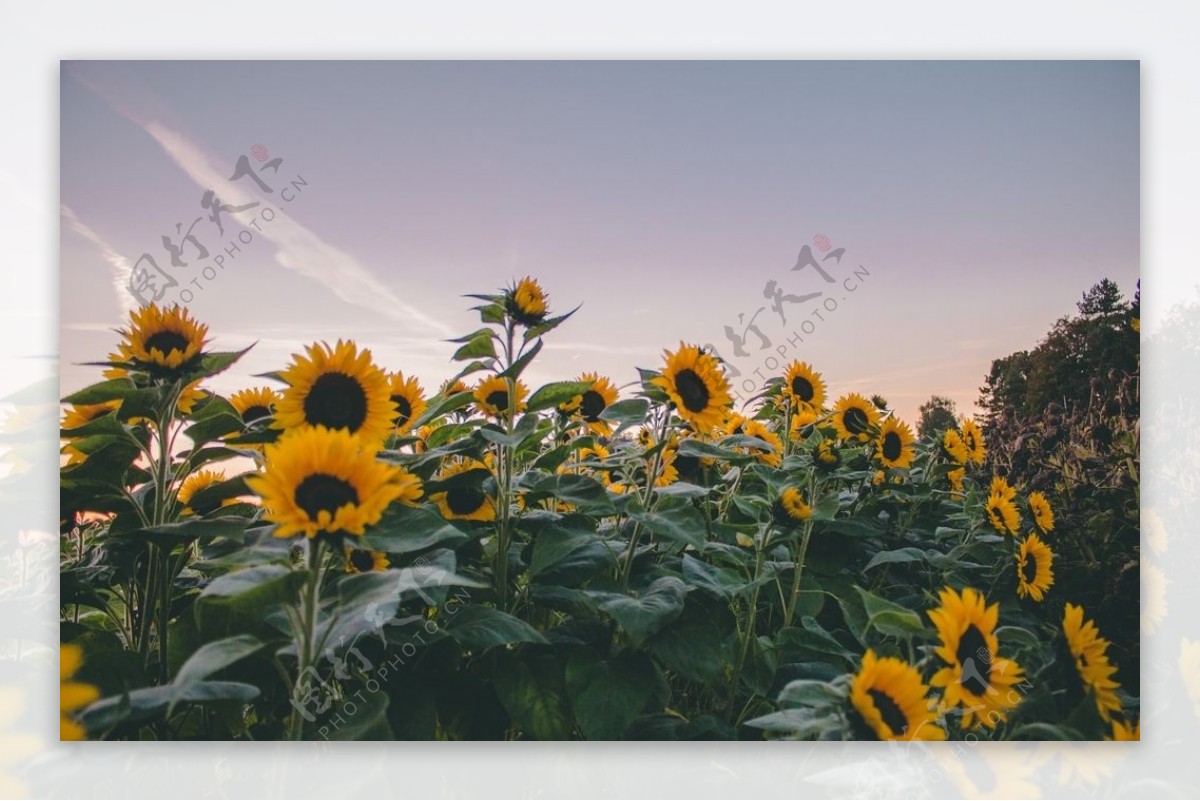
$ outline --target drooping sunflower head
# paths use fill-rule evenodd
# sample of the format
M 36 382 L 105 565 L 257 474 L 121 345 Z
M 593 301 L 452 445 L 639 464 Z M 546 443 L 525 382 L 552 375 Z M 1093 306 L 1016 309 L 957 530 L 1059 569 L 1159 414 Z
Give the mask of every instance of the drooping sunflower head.
M 928 697 L 929 689 L 913 666 L 895 657 L 878 658 L 872 650 L 868 650 L 863 657 L 861 668 L 852 678 L 849 692 L 854 728 L 868 739 L 941 741 L 946 739 L 946 731 L 936 724 L 936 706 Z
M 395 372 L 388 376 L 390 394 L 390 398 L 396 408 L 394 420 L 396 435 L 402 436 L 408 433 L 427 408 L 422 389 L 418 381 L 414 376 L 406 378 L 402 372 Z
M 506 418 L 510 415 L 509 383 L 507 379 L 494 375 L 481 380 L 474 390 L 473 395 L 477 407 L 482 414 L 493 417 Z M 515 388 L 515 397 L 510 401 L 514 407 L 513 413 L 518 414 L 525 410 L 525 399 L 528 394 L 528 389 L 520 379 L 514 382 Z
M 850 393 L 843 396 L 836 402 L 831 420 L 839 440 L 855 440 L 866 443 L 869 439 L 871 430 L 879 425 L 879 412 L 873 403 L 857 393 Z
M 1001 476 L 994 476 L 989 487 L 989 494 L 995 494 L 1000 496 L 1009 501 L 1014 501 L 1016 497 L 1016 490 L 1008 483 L 1007 479 Z
M 967 447 L 959 433 L 953 429 L 949 429 L 944 432 L 941 442 L 942 453 L 952 462 L 959 465 L 965 465 L 969 457 Z
M 662 374 L 650 382 L 664 390 L 674 405 L 679 416 L 697 432 L 702 434 L 710 432 L 722 423 L 732 403 L 728 382 L 716 358 L 695 346 L 681 343 L 679 349 L 673 353 L 665 350 L 665 366 Z
M 244 424 L 248 425 L 255 422 L 272 416 L 275 412 L 275 408 L 280 398 L 280 393 L 270 387 L 260 387 L 241 390 L 232 394 L 229 399 L 230 403 L 240 415 Z
M 1040 539 L 1036 533 L 1031 533 L 1022 542 L 1015 557 L 1017 566 L 1017 592 L 1020 598 L 1029 598 L 1038 602 L 1043 601 L 1046 593 L 1055 582 L 1052 568 L 1054 554 L 1047 544 Z
M 818 413 L 812 409 L 803 409 L 792 412 L 790 423 L 790 439 L 794 442 L 800 442 L 811 436 L 818 418 Z
M 927 614 L 937 630 L 940 642 L 934 652 L 945 664 L 931 679 L 931 686 L 944 688 L 943 704 L 948 708 L 962 706 L 962 726 L 969 729 L 979 724 L 992 729 L 1007 718 L 1008 712 L 1020 702 L 1021 696 L 1014 686 L 1022 680 L 1023 670 L 1013 661 L 1000 657 L 995 633 L 999 612 L 999 604 L 987 606 L 984 596 L 973 588 L 965 588 L 961 594 L 947 587 L 938 595 L 942 605 Z
M 191 501 L 199 493 L 226 480 L 222 472 L 206 469 L 201 469 L 186 477 L 179 488 L 177 494 L 177 502 L 181 508 L 180 515 L 206 514 L 219 506 L 224 504 L 216 504 L 194 507 Z
M 96 404 L 80 405 L 71 404 L 64 411 L 60 422 L 61 434 L 64 439 L 72 439 L 71 430 L 77 429 L 114 411 L 120 406 L 120 400 Z
M 470 392 L 471 388 L 460 378 L 448 379 L 441 384 L 438 394 L 445 398 L 466 392 Z
M 446 461 L 434 478 L 438 481 L 450 482 L 447 487 L 430 495 L 430 501 L 436 503 L 443 517 L 448 519 L 490 522 L 496 519 L 496 503 L 493 497 L 484 490 L 483 483 L 487 478 L 481 471 L 492 472 L 486 463 L 470 458 L 454 458 Z
M 815 466 L 820 470 L 824 472 L 829 472 L 835 470 L 839 465 L 841 461 L 841 457 L 840 452 L 836 446 L 834 440 L 828 439 L 824 439 L 817 446 L 814 452 L 813 461 Z
M 771 430 L 766 424 L 759 420 L 748 420 L 743 425 L 740 433 L 764 441 L 770 446 L 770 450 L 763 450 L 759 448 L 748 447 L 746 450 L 750 453 L 761 463 L 774 467 L 779 467 L 782 462 L 782 441 L 778 434 Z
M 959 467 L 947 472 L 946 477 L 951 488 L 951 495 L 956 500 L 961 500 L 964 493 L 963 481 L 965 477 L 966 470 L 965 467 Z
M 120 332 L 126 338 L 119 350 L 140 367 L 157 372 L 175 371 L 192 366 L 201 355 L 208 329 L 206 325 L 197 322 L 186 309 L 176 305 L 164 309 L 152 303 L 130 313 L 129 329 Z
M 1083 607 L 1068 603 L 1064 607 L 1063 634 L 1084 689 L 1092 695 L 1098 712 L 1104 721 L 1110 721 L 1113 713 L 1121 710 L 1120 701 L 1115 691 L 1122 686 L 1112 678 L 1118 670 L 1108 659 L 1107 652 L 1110 642 L 1101 636 L 1094 621 L 1085 619 Z
M 364 573 L 387 570 L 391 562 L 385 553 L 353 548 L 344 547 L 343 554 L 346 573 Z
M 913 445 L 915 438 L 911 429 L 907 424 L 893 416 L 883 422 L 879 435 L 876 441 L 876 455 L 881 464 L 887 468 L 907 468 L 911 465 L 915 456 Z
M 96 686 L 72 680 L 83 663 L 83 652 L 80 646 L 73 644 L 62 644 L 60 648 L 60 741 L 77 741 L 86 739 L 87 733 L 85 727 L 74 718 L 76 712 L 99 698 L 100 693 Z
M 812 509 L 805 500 L 802 491 L 796 487 L 787 487 L 779 495 L 774 505 L 774 517 L 780 525 L 793 526 L 798 525 L 811 517 Z
M 1028 505 L 1035 525 L 1041 534 L 1047 534 L 1054 530 L 1055 523 L 1053 511 L 1047 498 L 1042 492 L 1031 492 L 1028 498 Z
M 968 418 L 963 420 L 961 427 L 961 438 L 966 448 L 969 460 L 974 464 L 980 465 L 984 462 L 986 455 L 986 448 L 982 432 L 973 419 Z
M 302 534 L 311 538 L 323 533 L 361 535 L 367 526 L 378 522 L 388 505 L 395 501 L 414 505 L 423 493 L 420 479 L 401 468 L 375 459 L 373 443 L 369 445 L 343 429 L 330 429 L 323 426 L 306 426 L 286 432 L 277 443 L 265 446 L 266 468 L 264 473 L 246 479 L 246 484 L 262 498 L 266 519 L 277 524 L 275 536 L 286 537 Z
M 1016 535 L 1020 528 L 1020 513 L 1014 502 L 1003 494 L 999 492 L 991 492 L 988 497 L 985 505 L 985 509 L 989 522 L 998 533 L 1003 534 Z
M 282 377 L 289 385 L 276 405 L 274 427 L 286 429 L 321 426 L 358 435 L 364 444 L 376 447 L 391 433 L 395 407 L 390 398 L 389 384 L 385 373 L 373 363 L 370 349 L 359 349 L 353 342 L 339 340 L 334 348 L 325 343 L 317 343 L 307 347 L 305 355 L 294 354 L 291 365 L 282 373 Z
M 537 325 L 545 320 L 548 312 L 548 297 L 538 282 L 531 277 L 524 277 L 505 293 L 504 301 L 506 310 L 513 320 L 522 325 L 529 327 Z
M 810 410 L 814 412 L 821 409 L 825 401 L 826 385 L 820 373 L 816 372 L 809 363 L 796 360 L 789 367 L 785 373 L 782 396 L 790 400 L 794 415 L 799 410 Z
M 590 389 L 559 406 L 560 411 L 569 415 L 577 415 L 588 427 L 592 433 L 602 436 L 608 435 L 612 429 L 608 422 L 600 419 L 600 414 L 609 406 L 617 401 L 618 393 L 616 388 L 607 377 L 591 372 L 580 375 L 576 380 L 581 383 L 590 383 Z

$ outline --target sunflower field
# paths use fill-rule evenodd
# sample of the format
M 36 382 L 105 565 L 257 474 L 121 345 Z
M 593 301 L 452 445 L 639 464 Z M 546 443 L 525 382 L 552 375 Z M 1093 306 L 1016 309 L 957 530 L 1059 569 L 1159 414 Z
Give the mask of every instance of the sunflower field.
M 968 418 L 921 441 L 882 397 L 835 393 L 815 367 L 797 360 L 738 409 L 717 356 L 682 342 L 625 388 L 592 372 L 531 389 L 524 379 L 547 339 L 576 312 L 554 316 L 541 285 L 528 277 L 492 294 L 471 295 L 481 327 L 458 338 L 448 378 L 435 392 L 349 341 L 319 342 L 226 398 L 205 386 L 247 351 L 214 349 L 207 326 L 179 307 L 146 306 L 132 314 L 108 358 L 94 364 L 103 379 L 64 398 L 61 470 L 62 739 L 235 739 L 757 740 L 1138 739 L 1137 664 L 1120 665 L 1097 621 L 1093 585 L 1063 573 L 1093 564 L 1099 497 L 1107 531 L 1137 531 L 1137 425 L 1128 425 L 1096 456 L 1107 464 L 1104 486 L 1039 452 L 1014 470 L 1010 448 L 996 461 L 981 427 Z

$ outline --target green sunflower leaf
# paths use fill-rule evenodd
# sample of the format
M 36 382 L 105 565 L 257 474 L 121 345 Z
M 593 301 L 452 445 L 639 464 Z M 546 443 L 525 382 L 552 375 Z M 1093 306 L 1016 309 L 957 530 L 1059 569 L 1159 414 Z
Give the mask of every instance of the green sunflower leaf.
M 543 386 L 536 390 L 530 398 L 527 405 L 527 409 L 530 413 L 557 406 L 571 400 L 591 388 L 591 382 L 554 382 Z
M 518 643 L 548 644 L 545 638 L 529 624 L 500 610 L 475 604 L 449 607 L 445 615 L 444 628 L 464 649 L 477 652 L 489 648 Z

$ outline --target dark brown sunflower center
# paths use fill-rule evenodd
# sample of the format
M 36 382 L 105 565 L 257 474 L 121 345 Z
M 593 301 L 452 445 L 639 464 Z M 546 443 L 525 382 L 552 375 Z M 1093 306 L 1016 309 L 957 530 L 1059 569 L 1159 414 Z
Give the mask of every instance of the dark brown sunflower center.
M 1021 569 L 1023 579 L 1026 584 L 1033 584 L 1037 573 L 1037 562 L 1034 556 L 1032 554 L 1027 555 Z
M 971 623 L 961 637 L 955 656 L 962 667 L 961 683 L 966 689 L 977 696 L 982 696 L 990 685 L 990 652 L 983 634 L 975 625 Z
M 850 407 L 843 412 L 843 422 L 845 427 L 850 434 L 855 435 L 865 433 L 868 429 L 869 420 L 865 412 L 861 409 L 857 407 Z
M 350 563 L 355 570 L 359 572 L 371 572 L 374 568 L 374 558 L 371 552 L 357 549 L 350 552 L 349 559 Z
M 795 376 L 791 382 L 791 389 L 793 394 L 799 399 L 804 402 L 811 402 L 814 397 L 814 389 L 812 383 L 806 378 L 802 376 Z
M 706 384 L 696 372 L 690 369 L 684 369 L 677 373 L 674 379 L 675 387 L 686 409 L 694 413 L 702 412 L 707 408 L 710 398 L 710 393 Z
M 358 493 L 354 486 L 344 479 L 322 473 L 313 473 L 305 478 L 296 488 L 294 495 L 295 503 L 305 511 L 311 520 L 316 520 L 322 510 L 332 514 L 347 503 L 357 504 L 359 500 Z
M 248 424 L 267 417 L 271 415 L 271 411 L 267 406 L 261 405 L 254 405 L 246 408 L 242 413 L 243 422 Z
M 396 416 L 396 425 L 403 425 L 408 422 L 412 414 L 412 407 L 408 399 L 400 395 L 392 395 L 391 399 L 395 404 L 397 409 Z
M 488 394 L 485 399 L 486 403 L 500 412 L 507 412 L 509 405 L 507 390 L 497 390 Z
M 590 423 L 597 422 L 600 414 L 607 407 L 603 396 L 598 392 L 594 390 L 588 390 L 582 395 L 582 399 L 580 405 L 580 411 L 584 420 Z
M 482 491 L 474 487 L 456 487 L 447 491 L 446 498 L 447 505 L 454 514 L 461 515 L 471 514 L 477 511 L 483 506 L 486 496 Z
M 189 343 L 186 337 L 176 331 L 159 331 L 148 337 L 145 343 L 145 348 L 148 353 L 157 348 L 166 356 L 170 356 L 172 352 L 182 353 L 186 351 Z
M 883 720 L 895 736 L 902 736 L 906 734 L 908 727 L 908 719 L 896 702 L 887 694 L 877 689 L 869 689 L 868 693 Z
M 894 461 L 900 458 L 902 451 L 902 442 L 900 436 L 894 432 L 889 432 L 883 436 L 882 453 L 885 459 Z
M 351 376 L 338 372 L 329 372 L 321 375 L 313 384 L 304 400 L 304 411 L 307 422 L 312 425 L 323 425 L 332 429 L 346 428 L 352 433 L 357 431 L 366 420 L 368 407 L 366 392 L 361 384 Z

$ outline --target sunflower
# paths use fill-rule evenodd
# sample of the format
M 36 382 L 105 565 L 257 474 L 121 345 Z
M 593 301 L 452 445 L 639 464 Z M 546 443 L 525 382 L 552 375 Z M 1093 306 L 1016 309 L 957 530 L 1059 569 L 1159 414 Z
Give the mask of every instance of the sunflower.
M 1016 535 L 1020 527 L 1020 517 L 1018 509 L 1011 499 L 1000 492 L 994 491 L 989 494 L 985 507 L 986 513 L 990 523 L 998 533 Z
M 508 417 L 510 401 L 508 395 L 509 384 L 507 379 L 496 376 L 491 376 L 480 381 L 473 393 L 476 404 L 481 413 L 487 416 L 502 417 Z M 515 383 L 515 413 L 521 413 L 525 408 L 525 399 L 528 394 L 528 388 L 518 379 Z
M 291 365 L 282 373 L 282 377 L 289 385 L 276 405 L 274 427 L 285 429 L 314 426 L 343 430 L 358 436 L 364 445 L 377 448 L 392 431 L 395 407 L 390 398 L 388 380 L 383 371 L 373 363 L 370 350 L 365 348 L 360 352 L 354 342 L 339 340 L 333 349 L 323 342 L 306 347 L 307 356 L 295 354 Z
M 271 388 L 265 387 L 242 389 L 232 394 L 229 399 L 230 403 L 242 418 L 243 424 L 250 424 L 273 415 L 281 394 Z
M 951 488 L 952 497 L 957 500 L 962 498 L 964 490 L 963 485 L 963 481 L 965 477 L 965 467 L 960 467 L 947 472 L 946 476 Z
M 811 409 L 800 409 L 792 412 L 790 423 L 790 437 L 791 441 L 796 442 L 802 441 L 811 435 L 818 417 L 817 412 Z
M 529 327 L 535 326 L 544 321 L 548 312 L 548 300 L 547 296 L 537 281 L 531 277 L 524 277 L 515 286 L 506 292 L 504 300 L 506 310 L 513 320 L 524 326 Z
M 71 404 L 64 412 L 60 426 L 63 432 L 63 437 L 67 439 L 72 438 L 69 432 L 108 414 L 120 407 L 120 401 L 110 401 L 98 404 L 80 405 Z
M 959 465 L 963 465 L 968 461 L 969 453 L 966 445 L 957 431 L 949 429 L 944 432 L 941 443 L 941 448 L 944 455 L 952 462 Z
M 1121 685 L 1112 678 L 1118 668 L 1109 662 L 1107 655 L 1109 641 L 1099 636 L 1098 629 L 1093 621 L 1085 620 L 1082 607 L 1067 602 L 1064 611 L 1063 632 L 1079 676 L 1085 688 L 1093 694 L 1096 708 L 1105 722 L 1111 721 L 1111 713 L 1122 708 L 1115 691 Z
M 989 487 L 989 494 L 996 494 L 1009 501 L 1014 501 L 1016 497 L 1016 490 L 1007 481 L 1003 476 L 994 476 Z
M 586 423 L 591 432 L 600 436 L 605 436 L 611 433 L 611 425 L 599 417 L 604 410 L 618 400 L 618 391 L 608 378 L 593 372 L 584 373 L 577 378 L 578 382 L 591 384 L 590 388 L 558 408 L 565 414 L 575 414 Z
M 663 389 L 675 406 L 680 417 L 699 433 L 707 433 L 721 425 L 732 403 L 728 382 L 716 359 L 696 346 L 682 343 L 676 352 L 663 351 L 666 361 L 662 375 L 650 382 Z
M 384 553 L 346 547 L 343 552 L 346 573 L 362 573 L 387 570 L 390 565 L 389 557 Z
M 1017 591 L 1020 598 L 1029 597 L 1038 602 L 1044 600 L 1046 591 L 1054 584 L 1053 568 L 1053 552 L 1035 533 L 1031 533 L 1021 543 L 1016 556 L 1018 584 Z
M 811 507 L 806 503 L 802 491 L 795 487 L 787 487 L 781 492 L 774 505 L 774 515 L 777 521 L 784 525 L 794 526 L 810 518 L 812 511 Z
M 882 465 L 886 468 L 906 468 L 911 465 L 915 456 L 913 445 L 915 438 L 911 429 L 907 424 L 894 417 L 889 417 L 882 425 L 876 444 L 877 457 Z
M 1111 723 L 1112 727 L 1112 736 L 1104 739 L 1114 741 L 1140 741 L 1140 721 L 1121 721 L 1114 718 Z
M 789 367 L 785 374 L 782 397 L 792 401 L 793 413 L 803 410 L 819 410 L 824 404 L 826 392 L 826 385 L 820 373 L 816 372 L 808 363 L 796 360 Z
M 837 432 L 838 440 L 854 439 L 865 443 L 869 438 L 869 431 L 878 425 L 879 413 L 875 406 L 867 399 L 856 393 L 850 393 L 840 398 L 835 404 L 832 419 L 832 423 Z
M 452 396 L 466 392 L 470 392 L 471 388 L 460 378 L 448 379 L 442 383 L 439 389 L 439 395 L 444 398 L 448 398 Z
M 964 419 L 961 426 L 961 438 L 966 448 L 970 462 L 977 465 L 982 465 L 986 456 L 986 448 L 982 432 L 973 419 Z
M 414 424 L 424 413 L 427 406 L 423 396 L 423 391 L 416 377 L 405 378 L 404 374 L 400 372 L 389 374 L 390 398 L 396 408 L 395 421 L 395 432 L 398 437 L 406 434 L 412 429 Z
M 184 416 L 191 414 L 197 403 L 209 394 L 205 391 L 200 389 L 199 386 L 201 379 L 197 379 L 183 387 L 176 402 L 176 408 L 179 413 Z
M 885 483 L 886 479 L 886 474 L 884 470 L 877 470 L 872 477 L 872 486 L 879 486 Z
M 152 369 L 173 371 L 192 366 L 198 358 L 206 342 L 207 326 L 194 320 L 186 309 L 176 305 L 164 310 L 153 303 L 130 313 L 130 328 L 119 332 L 125 337 L 121 353 L 140 366 Z
M 748 419 L 741 415 L 732 412 L 726 421 L 725 426 L 726 433 L 730 435 L 742 435 L 752 437 L 763 441 L 770 446 L 770 451 L 748 446 L 737 450 L 753 455 L 761 463 L 778 468 L 782 461 L 782 442 L 780 437 L 765 424 L 758 420 Z
M 413 432 L 415 439 L 413 446 L 415 453 L 423 453 L 427 451 L 430 436 L 443 425 L 443 421 L 437 420 L 419 427 Z
M 962 705 L 962 724 L 965 729 L 980 725 L 991 728 L 1006 720 L 1008 713 L 1022 698 L 1014 686 L 1022 680 L 1023 670 L 1015 662 L 999 656 L 995 630 L 998 620 L 999 604 L 987 606 L 983 595 L 972 588 L 965 588 L 961 594 L 948 587 L 939 593 L 941 607 L 927 612 L 940 637 L 940 644 L 934 652 L 947 664 L 933 675 L 930 685 L 944 689 L 943 703 L 948 709 Z
M 814 454 L 814 463 L 816 467 L 826 472 L 834 470 L 840 463 L 841 459 L 839 451 L 836 448 L 833 440 L 825 439 L 820 442 L 817 447 Z
M 459 483 L 448 489 L 430 494 L 429 500 L 437 504 L 443 517 L 447 519 L 470 520 L 489 522 L 496 519 L 496 504 L 494 498 L 485 492 L 478 483 L 473 484 Z M 477 460 L 468 458 L 456 458 L 447 461 L 435 476 L 437 481 L 444 481 L 461 474 L 476 470 L 490 470 L 486 464 Z
M 1047 534 L 1053 531 L 1055 523 L 1052 509 L 1045 495 L 1041 492 L 1031 492 L 1028 498 L 1028 505 L 1035 524 L 1040 533 Z
M 182 483 L 177 492 L 177 501 L 181 508 L 180 514 L 184 516 L 195 514 L 206 514 L 216 508 L 216 505 L 199 508 L 191 508 L 190 501 L 198 493 L 225 481 L 224 473 L 206 469 L 202 469 L 188 476 Z M 231 498 L 218 505 L 222 506 L 237 502 Z
M 678 457 L 677 446 L 664 447 L 660 454 L 658 471 L 655 477 L 654 487 L 666 487 L 678 481 L 678 471 L 675 464 Z
M 72 717 L 72 713 L 98 699 L 100 691 L 95 686 L 70 680 L 82 665 L 83 659 L 82 649 L 79 645 L 63 644 L 60 648 L 60 741 L 76 741 L 86 739 L 86 729 Z
M 857 723 L 861 723 L 869 738 L 881 740 L 908 740 L 941 741 L 946 739 L 946 732 L 935 723 L 935 705 L 928 697 L 929 689 L 915 668 L 902 660 L 892 657 L 877 658 L 873 650 L 868 650 L 863 657 L 861 668 L 851 680 L 849 695 Z
M 342 429 L 329 429 L 323 426 L 305 426 L 284 434 L 277 443 L 265 446 L 266 473 L 246 478 L 246 484 L 263 499 L 266 519 L 277 524 L 275 536 L 284 537 L 303 534 L 311 538 L 322 532 L 361 535 L 367 526 L 378 522 L 387 506 L 396 500 L 413 506 L 423 493 L 420 480 L 402 468 L 376 460 L 371 449 L 358 437 Z
M 127 365 L 131 363 L 133 358 L 128 344 L 124 342 L 119 343 L 117 352 L 110 352 L 107 356 L 107 360 L 111 365 L 102 371 L 102 376 L 109 380 L 128 377 L 129 373 L 128 368 L 120 365 Z

